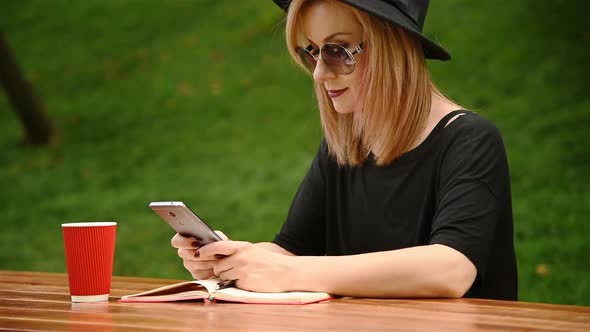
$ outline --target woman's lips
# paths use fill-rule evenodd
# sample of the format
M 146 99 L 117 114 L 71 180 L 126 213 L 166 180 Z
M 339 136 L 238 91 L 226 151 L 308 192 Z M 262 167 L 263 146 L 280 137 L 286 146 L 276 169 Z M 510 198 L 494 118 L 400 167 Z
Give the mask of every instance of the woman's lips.
M 348 88 L 343 88 L 345 89 L 335 90 L 327 90 L 330 98 L 334 98 L 338 97 L 348 90 Z

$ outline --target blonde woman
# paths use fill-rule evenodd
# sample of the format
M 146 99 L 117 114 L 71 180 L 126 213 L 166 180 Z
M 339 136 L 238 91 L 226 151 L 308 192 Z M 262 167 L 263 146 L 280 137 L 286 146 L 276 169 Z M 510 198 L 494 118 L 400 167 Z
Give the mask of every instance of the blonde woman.
M 421 33 L 428 6 L 428 0 L 273 0 L 287 12 L 286 37 L 288 50 L 297 63 L 313 76 L 324 136 L 317 153 L 294 198 L 286 220 L 273 242 L 252 244 L 248 242 L 222 241 L 200 247 L 198 240 L 175 236 L 171 242 L 195 279 L 217 276 L 225 280 L 235 280 L 238 287 L 255 291 L 284 291 L 297 290 L 320 291 L 346 296 L 391 298 L 408 297 L 472 297 L 517 300 L 517 273 L 513 239 L 513 227 L 508 164 L 502 140 L 495 126 L 481 117 L 462 108 L 444 96 L 431 81 L 425 59 L 449 60 L 449 53 Z

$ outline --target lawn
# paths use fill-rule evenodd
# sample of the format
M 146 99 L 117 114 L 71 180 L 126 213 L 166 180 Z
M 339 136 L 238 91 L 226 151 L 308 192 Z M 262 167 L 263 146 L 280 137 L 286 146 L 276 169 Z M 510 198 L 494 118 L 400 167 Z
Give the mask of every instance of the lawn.
M 0 269 L 65 271 L 60 223 L 87 220 L 114 220 L 119 222 L 114 274 L 189 278 L 169 243 L 172 232 L 147 206 L 151 200 L 182 200 L 192 205 L 205 219 L 232 238 L 253 241 L 271 240 L 284 220 L 290 201 L 316 150 L 321 134 L 310 78 L 293 65 L 284 47 L 282 14 L 269 0 L 219 1 L 36 1 L 5 1 L 0 12 L 0 27 L 60 132 L 58 142 L 48 149 L 21 146 L 22 129 L 4 94 L 0 94 L 0 224 Z M 578 0 L 578 8 L 561 2 L 551 5 L 531 0 L 490 2 L 459 0 L 432 1 L 426 30 L 450 50 L 454 58 L 450 63 L 430 62 L 435 82 L 454 100 L 496 122 L 503 135 L 510 161 L 521 300 L 590 305 L 589 219 L 590 211 L 590 147 L 590 99 L 587 84 L 590 78 L 590 36 L 583 22 L 586 3 Z

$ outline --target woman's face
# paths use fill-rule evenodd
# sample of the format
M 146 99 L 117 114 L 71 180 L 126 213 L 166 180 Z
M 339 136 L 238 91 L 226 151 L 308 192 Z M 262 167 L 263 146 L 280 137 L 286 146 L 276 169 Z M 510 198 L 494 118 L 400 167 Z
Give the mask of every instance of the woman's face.
M 362 27 L 349 7 L 337 1 L 319 1 L 310 5 L 303 13 L 303 25 L 305 36 L 313 47 L 313 52 L 316 56 L 319 49 L 327 43 L 340 44 L 354 53 L 354 47 L 362 42 L 363 34 Z M 353 72 L 346 75 L 340 74 L 328 68 L 322 60 L 317 61 L 313 76 L 314 80 L 320 84 L 328 93 L 337 112 L 342 114 L 354 112 L 354 106 L 359 94 L 359 85 L 361 77 L 361 70 L 359 70 L 364 55 L 362 53 L 353 55 L 357 62 Z

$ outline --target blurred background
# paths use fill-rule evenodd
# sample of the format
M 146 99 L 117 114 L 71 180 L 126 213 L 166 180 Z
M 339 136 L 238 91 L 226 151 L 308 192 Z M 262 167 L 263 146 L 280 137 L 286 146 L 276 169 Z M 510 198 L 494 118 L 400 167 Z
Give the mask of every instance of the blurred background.
M 193 207 L 207 222 L 236 240 L 270 241 L 283 223 L 291 200 L 316 151 L 321 135 L 310 77 L 295 67 L 284 46 L 283 13 L 268 0 L 217 1 L 211 0 L 140 1 L 136 0 L 37 1 L 7 0 L 0 10 L 0 33 L 36 99 L 36 107 L 44 112 L 32 123 L 49 123 L 36 129 L 47 134 L 35 140 L 25 129 L 3 88 L 0 99 L 0 269 L 66 272 L 60 223 L 80 221 L 118 221 L 114 275 L 190 278 L 169 243 L 173 231 L 147 207 L 151 200 L 181 200 Z M 452 52 L 453 61 L 429 63 L 436 82 L 452 99 L 493 121 L 503 133 L 511 168 L 516 246 L 519 266 L 520 300 L 590 305 L 589 217 L 590 213 L 590 90 L 590 33 L 584 20 L 590 6 L 584 1 L 508 1 L 432 0 L 425 31 Z M 7 68 L 5 47 L 2 65 Z

